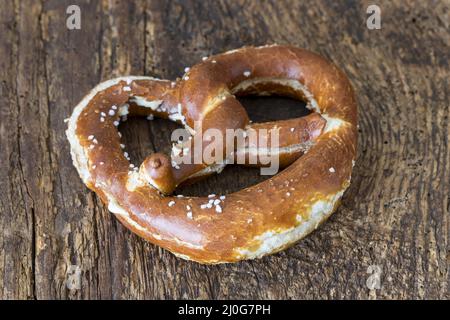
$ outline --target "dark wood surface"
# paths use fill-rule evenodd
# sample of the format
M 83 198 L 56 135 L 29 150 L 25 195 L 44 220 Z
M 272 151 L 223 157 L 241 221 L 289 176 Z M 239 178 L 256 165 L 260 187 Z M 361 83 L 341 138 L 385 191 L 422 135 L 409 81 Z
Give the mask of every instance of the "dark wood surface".
M 449 187 L 450 183 L 449 116 L 449 1 L 377 1 L 381 9 L 381 30 L 369 30 L 366 26 L 368 1 L 66 1 L 0 0 L 0 298 L 71 298 L 139 298 L 257 298 L 291 299 L 330 298 L 449 298 Z M 181 75 L 184 68 L 200 61 L 201 57 L 246 45 L 273 43 L 299 45 L 317 52 L 337 63 L 349 76 L 357 93 L 360 109 L 359 151 L 351 186 L 344 196 L 342 205 L 330 219 L 310 236 L 284 252 L 258 260 L 218 266 L 206 266 L 184 261 L 130 233 L 109 213 L 96 196 L 83 185 L 71 161 L 64 120 L 87 91 L 102 80 L 121 75 L 148 75 L 171 79 Z M 128 122 L 121 128 L 134 159 L 140 160 L 153 150 L 167 151 L 172 123 L 160 120 L 150 122 L 137 118 Z M 179 191 L 188 194 L 224 193 L 242 188 L 262 179 L 255 170 L 231 166 L 222 174 Z M 302 109 L 300 104 L 276 98 L 266 100 L 247 98 L 244 102 L 255 121 L 295 117 Z M 75 2 L 81 7 L 82 29 L 70 31 L 66 27 L 66 7 Z M 366 284 L 369 266 L 379 266 L 381 288 L 370 290 Z

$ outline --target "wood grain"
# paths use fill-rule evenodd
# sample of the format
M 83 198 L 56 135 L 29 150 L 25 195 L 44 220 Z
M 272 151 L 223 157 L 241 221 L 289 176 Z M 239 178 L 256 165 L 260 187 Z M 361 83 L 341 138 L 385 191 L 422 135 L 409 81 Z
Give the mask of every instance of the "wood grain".
M 73 1 L 0 0 L 0 164 L 0 299 L 110 299 L 249 298 L 260 299 L 449 298 L 449 235 L 450 177 L 449 74 L 450 42 L 448 1 L 378 1 L 382 11 L 382 30 L 366 29 L 368 1 L 244 1 L 77 1 L 82 13 L 82 30 L 67 30 L 65 10 Z M 290 249 L 264 259 L 228 265 L 206 266 L 184 261 L 130 233 L 109 213 L 96 196 L 83 185 L 71 161 L 64 120 L 83 96 L 99 81 L 125 74 L 148 75 L 171 79 L 181 75 L 184 68 L 200 61 L 201 57 L 246 45 L 274 43 L 298 45 L 316 51 L 338 64 L 349 76 L 357 92 L 360 109 L 359 155 L 354 171 L 352 185 L 345 195 L 341 207 L 322 227 Z M 154 150 L 168 151 L 170 132 L 177 126 L 166 121 L 135 119 L 120 127 L 132 157 L 137 162 Z M 178 191 L 185 194 L 227 193 L 260 181 L 257 170 L 230 166 L 221 174 Z M 281 99 L 250 99 L 243 100 L 253 120 L 260 121 L 298 116 L 303 104 Z M 370 265 L 381 266 L 381 288 L 369 290 L 366 284 Z

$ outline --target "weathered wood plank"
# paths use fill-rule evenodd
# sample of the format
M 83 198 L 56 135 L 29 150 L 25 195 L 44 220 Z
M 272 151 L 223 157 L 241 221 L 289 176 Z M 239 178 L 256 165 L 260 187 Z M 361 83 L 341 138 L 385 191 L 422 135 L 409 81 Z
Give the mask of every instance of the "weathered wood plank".
M 34 297 L 34 272 L 33 255 L 35 242 L 34 235 L 34 202 L 30 194 L 30 178 L 27 174 L 23 157 L 27 133 L 26 126 L 23 122 L 23 114 L 28 112 L 22 109 L 28 107 L 24 103 L 25 96 L 29 95 L 18 76 L 19 71 L 24 67 L 20 47 L 24 39 L 18 30 L 24 25 L 19 16 L 19 9 L 17 3 L 10 1 L 5 3 L 0 13 L 0 26 L 1 30 L 0 43 L 0 91 L 0 161 L 2 169 L 0 172 L 0 186 L 2 193 L 0 200 L 0 226 L 1 230 L 0 237 L 0 298 L 7 299 L 19 298 L 24 299 Z M 34 103 L 28 100 L 28 106 Z
M 449 298 L 449 188 L 450 182 L 448 61 L 450 56 L 449 7 L 444 1 L 431 6 L 419 1 L 382 1 L 382 30 L 368 30 L 365 25 L 367 1 L 331 2 L 318 0 L 314 5 L 297 1 L 107 1 L 79 1 L 82 14 L 82 30 L 67 30 L 65 10 L 71 1 L 6 1 L 0 13 L 0 148 L 0 161 L 5 169 L 0 172 L 0 228 L 0 298 L 287 298 Z M 63 119 L 70 115 L 74 105 L 99 81 L 120 75 L 133 74 L 172 78 L 179 76 L 184 68 L 200 61 L 201 57 L 246 45 L 255 45 L 273 42 L 293 44 L 311 49 L 329 58 L 345 70 L 354 85 L 360 104 L 360 131 L 359 152 L 351 187 L 344 196 L 342 206 L 321 228 L 292 248 L 264 259 L 228 265 L 204 266 L 184 261 L 128 232 L 83 185 L 71 163 Z M 168 149 L 170 133 L 177 126 L 166 121 L 129 120 L 120 127 L 133 161 L 138 163 L 150 152 Z M 256 170 L 231 166 L 220 175 L 181 189 L 179 193 L 196 195 L 231 192 L 261 180 Z M 250 115 L 256 121 L 298 116 L 302 111 L 301 104 L 279 99 L 244 99 Z M 367 268 L 372 265 L 381 266 L 381 289 L 369 290 L 366 285 Z

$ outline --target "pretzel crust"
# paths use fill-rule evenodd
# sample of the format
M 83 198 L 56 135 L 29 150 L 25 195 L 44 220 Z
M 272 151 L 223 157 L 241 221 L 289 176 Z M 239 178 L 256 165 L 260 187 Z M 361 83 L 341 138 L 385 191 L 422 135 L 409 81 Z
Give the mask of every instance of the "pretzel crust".
M 357 134 L 357 109 L 355 97 L 349 80 L 336 66 L 319 56 L 306 50 L 289 46 L 270 45 L 261 47 L 247 47 L 211 57 L 194 67 L 181 79 L 174 83 L 149 77 L 124 77 L 103 82 L 93 89 L 74 109 L 66 133 L 70 143 L 73 162 L 85 184 L 99 195 L 108 208 L 127 228 L 151 242 L 167 249 L 181 258 L 209 264 L 220 263 L 256 258 L 282 250 L 308 234 L 331 215 L 349 184 L 356 154 Z M 269 94 L 274 92 L 305 99 L 312 110 L 320 114 L 327 121 L 324 130 L 305 154 L 280 173 L 256 185 L 228 195 L 220 203 L 221 213 L 214 212 L 214 208 L 202 208 L 210 200 L 206 197 L 184 197 L 164 196 L 146 181 L 139 172 L 130 171 L 128 161 L 120 147 L 120 138 L 114 125 L 120 110 L 112 117 L 107 116 L 100 122 L 101 115 L 114 105 L 120 108 L 129 103 L 129 109 L 121 112 L 140 113 L 151 113 L 180 122 L 190 130 L 194 120 L 202 120 L 205 127 L 242 128 L 248 124 L 248 118 L 232 94 L 247 93 Z M 217 112 L 221 122 L 216 122 L 207 116 L 211 112 Z M 231 109 L 237 116 L 227 118 Z M 92 135 L 100 143 L 92 144 Z

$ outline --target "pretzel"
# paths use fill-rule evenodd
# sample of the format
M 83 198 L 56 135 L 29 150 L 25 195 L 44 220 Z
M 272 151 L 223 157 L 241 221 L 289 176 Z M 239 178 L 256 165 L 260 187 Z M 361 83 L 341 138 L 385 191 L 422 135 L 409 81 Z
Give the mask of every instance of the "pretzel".
M 109 80 L 98 85 L 76 106 L 70 119 L 66 133 L 70 143 L 73 162 L 85 184 L 99 195 L 108 208 L 127 228 L 151 242 L 167 249 L 179 257 L 203 263 L 213 264 L 256 258 L 284 249 L 311 232 L 333 212 L 349 184 L 356 154 L 357 130 L 357 107 L 352 87 L 346 76 L 333 64 L 306 50 L 290 46 L 269 45 L 260 47 L 246 47 L 207 58 L 187 71 L 183 77 L 173 82 L 149 77 L 126 77 Z M 206 197 L 169 196 L 171 192 L 181 183 L 219 171 L 233 158 L 233 153 L 226 154 L 224 163 L 217 165 L 199 164 L 173 165 L 170 156 L 157 153 L 146 158 L 138 169 L 131 164 L 128 154 L 121 148 L 120 133 L 117 129 L 121 115 L 157 116 L 179 122 L 195 137 L 194 122 L 200 121 L 204 129 L 209 128 L 244 130 L 280 127 L 280 163 L 289 167 L 274 176 L 254 186 L 226 195 L 210 195 Z M 250 123 L 247 114 L 235 96 L 247 94 L 282 95 L 306 101 L 313 113 L 306 117 L 275 122 L 256 124 Z M 244 149 L 234 149 L 234 154 L 251 152 L 248 144 Z M 253 149 L 258 154 L 259 146 L 257 142 Z

